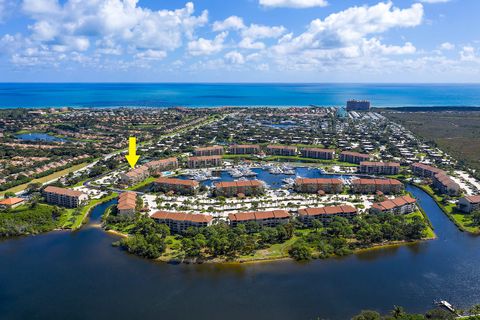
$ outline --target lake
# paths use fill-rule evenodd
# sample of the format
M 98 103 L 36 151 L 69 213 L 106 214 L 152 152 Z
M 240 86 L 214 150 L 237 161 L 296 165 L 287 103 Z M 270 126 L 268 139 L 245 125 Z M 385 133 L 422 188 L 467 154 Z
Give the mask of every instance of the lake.
M 15 136 L 18 139 L 25 141 L 36 141 L 55 142 L 66 142 L 67 140 L 57 137 L 44 133 L 27 133 L 25 134 L 19 134 Z
M 416 244 L 373 250 L 343 258 L 300 263 L 289 261 L 243 265 L 175 265 L 152 262 L 128 254 L 110 245 L 117 238 L 106 233 L 97 226 L 104 210 L 115 201 L 98 206 L 93 210 L 89 224 L 77 232 L 54 232 L 37 236 L 7 240 L 0 243 L 0 314 L 2 319 L 55 319 L 59 318 L 72 319 L 178 319 L 182 318 L 211 319 L 309 319 L 317 318 L 346 319 L 364 309 L 375 309 L 385 312 L 398 304 L 413 312 L 422 312 L 433 307 L 432 300 L 443 298 L 460 307 L 467 307 L 480 302 L 480 238 L 459 232 L 427 194 L 410 185 L 407 190 L 413 193 L 433 223 L 439 239 Z

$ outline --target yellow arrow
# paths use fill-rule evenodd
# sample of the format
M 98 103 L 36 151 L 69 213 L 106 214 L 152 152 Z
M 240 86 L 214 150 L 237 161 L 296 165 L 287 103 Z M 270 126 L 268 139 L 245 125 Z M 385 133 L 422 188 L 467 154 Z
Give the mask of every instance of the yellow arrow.
M 129 153 L 125 156 L 132 169 L 133 167 L 134 169 L 135 165 L 139 159 L 139 157 L 136 153 L 136 138 L 134 137 L 129 137 Z

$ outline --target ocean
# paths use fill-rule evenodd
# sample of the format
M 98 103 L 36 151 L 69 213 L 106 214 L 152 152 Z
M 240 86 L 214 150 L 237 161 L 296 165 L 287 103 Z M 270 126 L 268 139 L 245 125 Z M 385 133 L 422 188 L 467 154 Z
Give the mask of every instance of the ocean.
M 0 108 L 78 107 L 169 107 L 174 106 L 197 107 L 220 106 L 343 106 L 348 99 L 366 99 L 371 101 L 373 107 L 458 106 L 480 106 L 480 84 L 278 84 L 236 84 L 206 83 L 198 84 L 176 83 L 0 83 Z

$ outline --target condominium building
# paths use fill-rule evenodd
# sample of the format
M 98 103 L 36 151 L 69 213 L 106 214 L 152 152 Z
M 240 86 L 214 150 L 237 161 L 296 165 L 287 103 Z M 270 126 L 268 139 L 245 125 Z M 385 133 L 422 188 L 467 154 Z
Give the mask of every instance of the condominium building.
M 0 209 L 10 209 L 15 208 L 19 206 L 25 202 L 25 200 L 21 198 L 13 197 L 9 198 L 8 198 L 0 200 Z
M 177 158 L 173 157 L 172 158 L 162 159 L 154 161 L 149 162 L 145 164 L 120 175 L 120 182 L 124 184 L 131 185 L 141 182 L 147 178 L 151 175 L 156 174 L 163 171 L 172 170 L 178 168 L 178 162 Z
M 192 169 L 196 168 L 217 167 L 222 165 L 222 157 L 220 156 L 215 155 L 213 156 L 208 156 L 190 157 L 188 158 L 187 163 L 188 168 L 192 168 Z
M 231 214 L 228 215 L 229 222 L 232 227 L 236 227 L 237 225 L 242 224 L 249 222 L 255 222 L 262 226 L 270 227 L 274 227 L 281 224 L 285 224 L 289 222 L 290 218 L 290 214 L 285 210 L 275 210 L 271 211 L 246 212 Z
M 414 212 L 416 209 L 416 200 L 409 196 L 402 196 L 393 199 L 389 199 L 381 202 L 374 203 L 371 208 L 371 212 L 386 212 L 396 214 L 406 214 Z
M 340 161 L 345 162 L 357 164 L 359 164 L 364 161 L 368 161 L 370 159 L 370 155 L 368 154 L 363 154 L 356 152 L 346 151 L 342 151 L 340 154 Z
M 360 173 L 376 175 L 395 175 L 399 174 L 400 168 L 400 164 L 395 162 L 377 162 L 361 161 L 358 170 L 359 174 Z
M 174 192 L 176 194 L 188 195 L 192 195 L 196 194 L 199 188 L 199 182 L 192 180 L 186 180 L 174 178 L 160 178 L 155 180 L 153 186 L 154 190 L 166 193 L 170 192 Z
M 263 194 L 265 189 L 264 182 L 259 180 L 244 180 L 240 181 L 222 182 L 215 183 L 215 196 L 222 196 L 229 197 L 236 196 L 241 194 L 245 196 L 250 196 Z
M 378 191 L 387 194 L 396 194 L 401 192 L 404 188 L 403 184 L 399 181 L 395 179 L 356 179 L 352 181 L 352 191 L 355 193 L 372 194 Z
M 223 155 L 224 153 L 224 148 L 221 146 L 210 146 L 206 147 L 201 147 L 195 148 L 194 153 L 195 156 L 204 156 Z
M 320 159 L 327 160 L 331 160 L 334 158 L 335 152 L 333 149 L 329 149 L 311 148 L 302 148 L 301 153 L 302 157 L 309 158 Z
M 455 182 L 452 178 L 442 171 L 434 175 L 433 180 L 432 178 L 433 187 L 443 194 L 445 194 L 453 196 L 458 196 L 460 193 L 460 188 L 459 184 Z
M 411 166 L 412 171 L 414 175 L 418 176 L 423 177 L 433 178 L 437 173 L 443 172 L 444 171 L 440 169 L 432 166 L 421 163 L 413 163 Z
M 267 154 L 271 155 L 290 156 L 295 156 L 297 153 L 297 147 L 293 146 L 277 145 L 268 145 L 267 148 Z
M 158 211 L 150 217 L 156 221 L 156 222 L 167 225 L 172 233 L 179 233 L 184 231 L 190 227 L 206 227 L 211 225 L 213 220 L 212 216 L 208 215 L 198 214 L 192 214 L 177 212 Z
M 313 219 L 319 220 L 323 223 L 327 223 L 331 221 L 334 216 L 342 217 L 350 220 L 354 218 L 358 214 L 357 209 L 351 206 L 345 205 L 339 206 L 331 206 L 315 208 L 306 208 L 298 210 L 298 217 L 301 222 L 306 225 L 311 227 Z
M 169 157 L 171 158 L 162 159 L 149 162 L 145 164 L 149 169 L 151 174 L 153 174 L 165 171 L 177 169 L 178 167 L 178 161 L 176 157 Z
M 370 109 L 370 101 L 364 100 L 357 100 L 353 99 L 347 101 L 346 108 L 347 111 L 369 111 Z
M 88 199 L 88 195 L 82 192 L 70 189 L 63 188 L 52 186 L 47 186 L 43 191 L 43 195 L 47 203 L 53 204 L 61 206 L 70 208 L 74 208 L 79 206 Z
M 343 189 L 343 184 L 342 180 L 338 179 L 320 178 L 297 178 L 295 181 L 295 191 L 303 193 L 318 193 L 322 191 L 326 193 L 341 193 Z
M 260 149 L 261 150 L 259 145 L 233 145 L 229 147 L 229 152 L 232 154 L 256 154 L 260 153 Z
M 480 209 L 480 195 L 474 195 L 472 196 L 467 196 L 460 199 L 459 198 L 458 205 L 458 209 L 462 211 L 462 212 L 471 213 L 474 211 L 479 211 Z
M 119 215 L 125 215 L 132 216 L 134 215 L 136 210 L 136 206 L 137 194 L 134 192 L 124 192 L 119 195 L 118 199 L 117 210 Z

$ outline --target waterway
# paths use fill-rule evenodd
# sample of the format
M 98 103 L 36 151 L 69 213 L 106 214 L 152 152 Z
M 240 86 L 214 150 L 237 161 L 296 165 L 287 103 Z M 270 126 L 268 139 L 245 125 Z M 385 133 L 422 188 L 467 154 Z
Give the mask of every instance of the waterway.
M 385 312 L 395 305 L 401 305 L 413 312 L 422 312 L 432 307 L 433 299 L 445 298 L 459 307 L 466 307 L 480 302 L 480 238 L 459 232 L 427 194 L 410 185 L 407 189 L 413 193 L 433 223 L 439 239 L 410 245 L 373 250 L 339 259 L 320 260 L 307 263 L 288 261 L 242 265 L 173 265 L 154 262 L 135 257 L 110 246 L 116 238 L 97 227 L 103 212 L 112 202 L 98 206 L 93 210 L 90 222 L 78 232 L 54 232 L 37 236 L 7 240 L 0 243 L 0 319 L 181 319 L 185 318 L 208 319 L 346 319 L 363 309 L 375 309 Z

